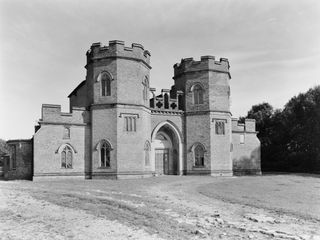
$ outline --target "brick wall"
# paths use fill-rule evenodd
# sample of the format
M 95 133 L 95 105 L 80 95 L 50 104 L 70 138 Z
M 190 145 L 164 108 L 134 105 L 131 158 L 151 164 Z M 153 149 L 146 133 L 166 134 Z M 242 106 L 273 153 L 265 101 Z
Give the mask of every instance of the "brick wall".
M 238 123 L 238 119 L 232 119 L 233 124 L 232 135 L 232 140 L 233 150 L 232 155 L 233 167 L 233 171 L 235 175 L 261 174 L 261 165 L 260 146 L 260 142 L 256 135 L 255 128 L 255 120 L 251 119 L 246 119 L 244 124 Z
M 7 161 L 4 162 L 4 179 L 8 180 L 21 179 L 31 180 L 32 178 L 33 153 L 33 148 L 32 150 L 33 144 L 32 139 L 28 140 L 9 140 L 7 143 L 11 149 L 11 153 L 8 158 L 9 162 L 9 166 Z
M 88 126 L 90 118 L 88 112 L 83 109 L 77 108 L 73 108 L 72 113 L 62 113 L 60 105 L 46 105 L 48 104 L 42 106 L 42 118 L 39 122 L 40 128 L 34 135 L 34 145 L 33 149 L 34 155 L 34 175 L 33 179 L 39 179 L 45 176 L 85 176 L 85 147 L 88 146 L 87 140 L 85 137 L 90 130 Z M 72 150 L 72 168 L 63 168 L 61 164 L 61 153 L 67 144 Z M 70 132 L 66 135 L 66 131 Z

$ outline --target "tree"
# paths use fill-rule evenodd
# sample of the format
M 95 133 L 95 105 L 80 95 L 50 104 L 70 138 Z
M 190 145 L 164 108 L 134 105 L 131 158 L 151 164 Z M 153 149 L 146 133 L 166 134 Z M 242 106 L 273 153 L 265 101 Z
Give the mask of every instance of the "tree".
M 261 142 L 262 171 L 283 171 L 306 172 L 320 172 L 320 86 L 316 86 L 305 93 L 302 93 L 290 99 L 283 110 L 274 110 L 270 104 L 265 103 L 254 105 L 248 113 L 246 117 L 255 119 L 257 124 L 258 136 Z

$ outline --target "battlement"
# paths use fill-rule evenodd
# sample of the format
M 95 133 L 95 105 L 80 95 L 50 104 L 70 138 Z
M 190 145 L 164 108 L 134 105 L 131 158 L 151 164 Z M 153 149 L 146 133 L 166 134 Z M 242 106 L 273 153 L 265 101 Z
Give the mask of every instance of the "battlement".
M 154 88 L 150 88 L 153 97 L 150 100 L 150 107 L 153 112 L 156 111 L 157 113 L 164 112 L 182 112 L 182 98 L 183 92 L 181 91 L 175 91 L 174 93 L 168 89 L 162 89 L 160 95 L 156 95 L 156 89 Z
M 255 119 L 245 119 L 245 123 L 239 123 L 239 119 L 235 118 L 232 118 L 232 132 L 245 133 L 256 133 L 256 131 L 255 127 L 256 123 Z
M 83 124 L 87 123 L 89 118 L 88 117 L 87 110 L 86 112 L 85 108 L 75 107 L 72 108 L 72 112 L 68 113 L 64 112 L 61 112 L 61 105 L 47 104 L 43 104 L 42 107 L 42 117 L 39 122 L 41 123 L 60 124 Z
M 174 66 L 174 78 L 178 77 L 183 74 L 189 72 L 194 72 L 206 70 L 218 72 L 227 73 L 231 79 L 229 69 L 230 67 L 229 62 L 227 58 L 222 58 L 221 57 L 219 61 L 216 61 L 214 56 L 201 56 L 201 57 L 200 61 L 196 61 L 192 58 L 186 58 L 182 59 L 180 63 L 176 63 Z
M 103 59 L 110 58 L 121 58 L 135 60 L 140 61 L 144 63 L 151 69 L 150 64 L 150 53 L 149 51 L 144 49 L 144 47 L 140 44 L 136 43 L 132 43 L 131 47 L 129 47 L 125 46 L 125 42 L 124 41 L 116 40 L 111 40 L 113 41 L 109 41 L 109 45 L 107 46 L 102 46 L 100 42 L 96 43 L 93 43 L 90 48 L 87 52 L 87 64 Z

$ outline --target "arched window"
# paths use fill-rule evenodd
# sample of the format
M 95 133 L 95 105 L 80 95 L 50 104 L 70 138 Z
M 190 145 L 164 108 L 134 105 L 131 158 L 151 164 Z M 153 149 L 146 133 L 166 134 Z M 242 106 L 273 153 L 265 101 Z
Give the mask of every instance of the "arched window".
M 106 73 L 102 73 L 101 78 L 101 95 L 104 96 L 110 96 L 111 94 L 111 80 L 108 74 L 105 72 Z
M 203 91 L 204 91 L 202 87 L 198 84 L 194 86 L 193 87 L 192 92 L 193 90 L 193 96 L 194 104 L 197 105 L 199 104 L 203 104 Z
M 107 142 L 103 142 L 100 147 L 100 157 L 101 167 L 110 167 L 110 150 L 111 150 L 110 146 Z
M 200 144 L 198 144 L 194 149 L 194 156 L 195 166 L 197 167 L 204 166 L 204 149 L 202 145 Z
M 61 153 L 61 168 L 65 168 L 68 169 L 72 168 L 73 153 L 71 147 L 67 145 L 63 148 L 63 149 Z
M 145 166 L 150 166 L 150 150 L 151 152 L 150 144 L 147 140 L 145 143 L 144 150 Z
M 68 127 L 64 127 L 63 139 L 70 139 L 70 128 Z
M 149 100 L 149 82 L 147 77 L 146 76 L 143 82 L 142 81 L 143 87 L 143 99 L 145 100 Z

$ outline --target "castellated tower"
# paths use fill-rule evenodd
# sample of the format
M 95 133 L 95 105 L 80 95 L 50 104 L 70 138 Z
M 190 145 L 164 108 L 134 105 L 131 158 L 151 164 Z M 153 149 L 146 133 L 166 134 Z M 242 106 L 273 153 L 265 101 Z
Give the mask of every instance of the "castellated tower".
M 200 61 L 195 61 L 191 58 L 182 59 L 180 63 L 174 65 L 174 74 L 175 88 L 184 92 L 183 106 L 185 111 L 185 127 L 184 127 L 186 143 L 186 157 L 185 162 L 187 174 L 210 174 L 214 176 L 228 176 L 232 175 L 231 142 L 232 131 L 231 126 L 230 99 L 230 91 L 229 82 L 231 78 L 229 71 L 229 63 L 227 59 L 221 57 L 220 61 L 215 61 L 215 57 L 211 56 L 202 56 Z M 204 152 L 203 156 L 197 156 L 198 152 Z M 194 158 L 201 163 L 194 163 Z M 197 152 L 196 148 L 203 148 Z
M 109 46 L 103 46 L 99 43 L 94 43 L 87 52 L 86 77 L 69 95 L 70 105 L 70 112 L 61 112 L 61 106 L 54 104 L 42 104 L 42 115 L 33 138 L 33 180 L 45 177 L 125 178 L 165 175 L 202 174 L 217 176 L 227 176 L 247 174 L 261 174 L 260 159 L 260 144 L 255 127 L 255 120 L 246 118 L 245 123 L 239 123 L 237 119 L 231 119 L 230 106 L 230 76 L 228 59 L 222 58 L 217 62 L 213 56 L 203 56 L 200 61 L 195 61 L 191 58 L 182 59 L 180 63 L 174 65 L 174 84 L 171 89 L 162 89 L 160 94 L 156 94 L 156 89 L 149 86 L 150 78 L 150 54 L 142 45 L 133 43 L 130 47 L 126 47 L 123 41 L 109 41 Z
M 87 86 L 87 106 L 90 106 L 92 131 L 91 132 L 91 144 L 92 148 L 91 163 L 89 167 L 92 177 L 115 177 L 141 175 L 149 173 L 148 168 L 145 168 L 143 158 L 144 148 L 146 141 L 150 141 L 150 131 L 149 88 L 150 54 L 141 44 L 133 43 L 131 47 L 126 47 L 123 41 L 116 41 L 110 41 L 108 46 L 103 46 L 99 43 L 93 43 L 87 54 L 87 74 L 86 78 Z M 102 150 L 104 145 L 107 151 Z

